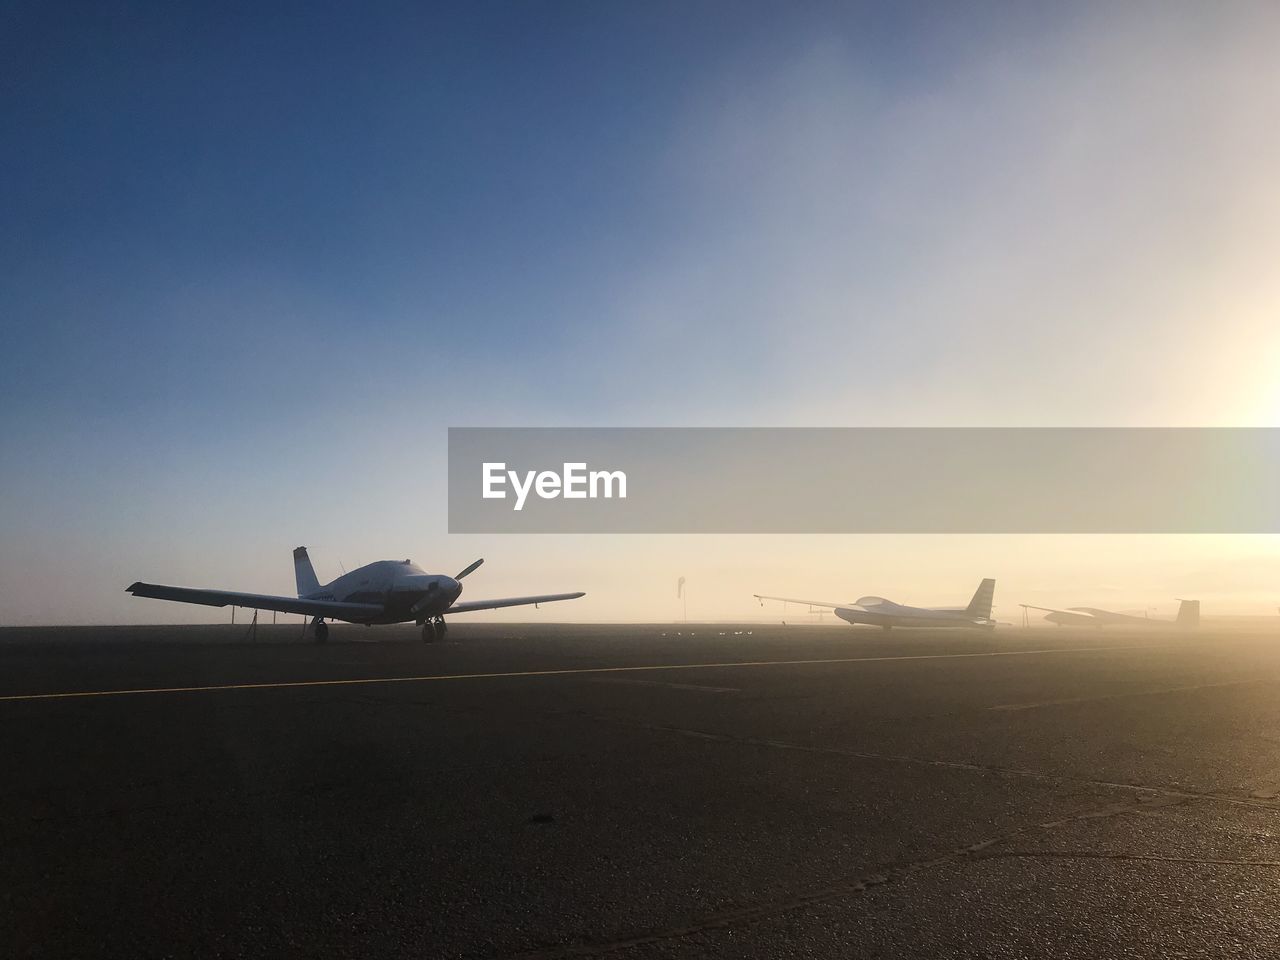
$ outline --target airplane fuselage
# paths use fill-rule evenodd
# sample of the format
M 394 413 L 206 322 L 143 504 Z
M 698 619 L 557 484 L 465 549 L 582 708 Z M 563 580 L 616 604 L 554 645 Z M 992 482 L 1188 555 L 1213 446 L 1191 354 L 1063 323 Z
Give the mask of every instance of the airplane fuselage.
M 991 628 L 995 624 L 987 619 L 975 617 L 967 613 L 964 608 L 922 608 L 907 606 L 888 601 L 876 603 L 862 603 L 834 609 L 835 615 L 848 623 L 888 627 L 917 627 Z
M 462 593 L 462 584 L 452 577 L 427 573 L 410 561 L 382 560 L 360 567 L 305 595 L 306 599 L 382 605 L 382 612 L 354 622 L 374 624 L 386 624 L 425 620 L 444 614 Z
M 879 596 L 870 595 L 861 597 L 856 602 L 828 602 L 758 594 L 754 595 L 763 603 L 766 599 L 831 609 L 837 617 L 852 625 L 878 626 L 886 630 L 896 626 L 911 627 L 993 629 L 996 622 L 990 618 L 996 580 L 986 577 L 980 583 L 968 605 L 964 607 L 937 607 L 925 608 L 903 605 Z
M 1083 606 L 1064 608 L 1050 608 L 1022 603 L 1024 610 L 1036 610 L 1045 612 L 1044 620 L 1059 626 L 1091 626 L 1098 628 L 1105 626 L 1125 626 L 1165 627 L 1173 625 L 1192 629 L 1200 624 L 1200 604 L 1198 600 L 1180 599 L 1178 613 L 1173 620 L 1156 619 Z

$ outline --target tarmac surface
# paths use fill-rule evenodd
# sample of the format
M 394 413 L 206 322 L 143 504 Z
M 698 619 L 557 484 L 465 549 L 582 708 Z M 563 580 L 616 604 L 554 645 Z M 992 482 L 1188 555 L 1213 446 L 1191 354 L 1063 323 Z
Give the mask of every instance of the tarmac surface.
M 0 630 L 0 713 L 5 743 L 0 791 L 0 954 L 18 957 L 578 957 L 1280 957 L 1280 621 L 1244 631 L 1009 629 L 988 633 L 749 625 L 453 625 L 448 643 L 422 645 L 411 628 L 335 627 L 326 646 L 298 642 L 299 625 L 265 628 L 249 643 L 240 627 L 49 628 Z

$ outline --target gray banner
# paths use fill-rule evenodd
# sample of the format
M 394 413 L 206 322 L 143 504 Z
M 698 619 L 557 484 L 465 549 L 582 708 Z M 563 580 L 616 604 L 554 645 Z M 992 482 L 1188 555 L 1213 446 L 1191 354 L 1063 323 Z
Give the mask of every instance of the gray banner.
M 1280 430 L 1265 428 L 1048 428 L 450 428 L 449 433 L 449 531 L 461 533 L 1280 533 Z

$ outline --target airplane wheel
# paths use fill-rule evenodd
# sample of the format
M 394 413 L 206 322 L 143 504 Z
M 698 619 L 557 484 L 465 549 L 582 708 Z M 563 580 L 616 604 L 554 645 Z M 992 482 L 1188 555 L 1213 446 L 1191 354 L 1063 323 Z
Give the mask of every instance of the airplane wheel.
M 315 624 L 315 643 L 322 644 L 327 642 L 328 634 L 328 625 L 321 620 Z
M 435 626 L 436 638 L 441 641 L 444 641 L 446 637 L 448 629 L 447 624 L 443 617 L 436 618 Z
M 423 623 L 422 630 L 422 641 L 425 643 L 433 643 L 436 639 L 436 631 L 434 621 L 429 620 Z

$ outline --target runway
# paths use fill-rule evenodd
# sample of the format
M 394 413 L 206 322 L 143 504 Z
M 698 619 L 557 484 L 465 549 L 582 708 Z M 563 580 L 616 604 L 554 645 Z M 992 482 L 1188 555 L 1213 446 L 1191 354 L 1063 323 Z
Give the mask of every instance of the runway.
M 7 738 L 0 792 L 0 939 L 16 956 L 683 957 L 1165 957 L 1277 957 L 1280 944 L 1280 617 L 1276 628 L 1165 630 L 862 631 L 846 627 L 730 625 L 453 625 L 448 644 L 421 645 L 413 628 L 335 627 L 326 646 L 298 642 L 298 626 L 263 627 L 250 643 L 243 626 L 0 630 L 0 715 Z

